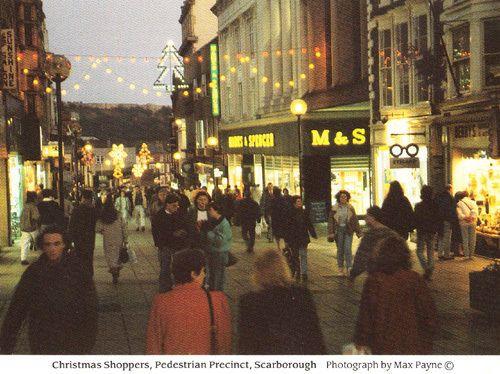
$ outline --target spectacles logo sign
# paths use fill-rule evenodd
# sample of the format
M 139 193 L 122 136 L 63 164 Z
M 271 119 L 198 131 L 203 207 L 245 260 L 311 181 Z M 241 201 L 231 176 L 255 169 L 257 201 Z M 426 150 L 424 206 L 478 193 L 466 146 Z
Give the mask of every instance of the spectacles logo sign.
M 410 158 L 414 158 L 418 155 L 419 149 L 418 145 L 414 143 L 411 143 L 406 146 L 402 146 L 398 144 L 395 144 L 391 146 L 389 150 L 391 155 L 396 158 L 398 158 L 405 152 Z
M 311 130 L 311 145 L 316 147 L 329 146 L 331 145 L 331 141 L 338 146 L 346 146 L 352 143 L 354 145 L 362 145 L 366 144 L 366 129 L 362 128 L 356 128 L 349 134 L 345 134 L 341 131 L 337 131 L 332 139 L 330 134 L 330 130 L 326 129 L 321 131 L 321 134 L 319 130 Z

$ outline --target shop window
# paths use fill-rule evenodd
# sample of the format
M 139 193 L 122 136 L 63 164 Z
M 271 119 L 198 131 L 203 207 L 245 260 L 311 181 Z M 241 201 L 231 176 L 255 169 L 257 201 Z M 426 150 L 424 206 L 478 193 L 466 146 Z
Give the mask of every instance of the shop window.
M 495 86 L 500 85 L 500 44 L 498 40 L 498 35 L 500 35 L 500 18 L 486 20 L 484 23 L 484 55 L 485 77 L 485 82 L 486 86 Z
M 405 105 L 410 103 L 409 74 L 408 40 L 408 23 L 398 23 L 395 28 L 396 32 L 395 36 L 396 48 L 395 52 L 396 64 L 396 71 L 398 94 L 397 99 L 399 105 Z
M 238 101 L 240 117 L 244 117 L 245 114 L 244 107 L 243 88 L 243 84 L 244 83 L 240 82 L 238 84 Z
M 256 42 L 254 25 L 253 18 L 249 17 L 247 21 L 247 26 L 249 38 L 249 42 L 250 56 L 253 60 L 255 58 L 256 50 Z
M 428 61 L 429 52 L 428 49 L 428 22 L 427 15 L 423 14 L 413 18 L 413 44 L 409 53 L 413 54 L 414 62 L 414 93 L 416 102 L 423 102 L 429 100 Z
M 379 38 L 380 42 L 379 49 L 380 88 L 381 106 L 393 106 L 393 94 L 392 71 L 392 61 L 391 30 L 387 29 L 380 32 Z
M 453 68 L 459 85 L 460 91 L 468 91 L 470 88 L 470 33 L 469 26 L 468 24 L 452 30 L 452 46 L 453 52 L 452 56 L 453 62 Z

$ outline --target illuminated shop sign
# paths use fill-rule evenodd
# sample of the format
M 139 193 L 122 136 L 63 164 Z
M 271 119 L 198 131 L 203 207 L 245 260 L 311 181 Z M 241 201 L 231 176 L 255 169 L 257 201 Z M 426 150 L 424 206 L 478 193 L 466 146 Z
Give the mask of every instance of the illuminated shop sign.
M 324 147 L 333 145 L 337 146 L 358 145 L 365 145 L 367 141 L 367 130 L 364 128 L 356 128 L 351 131 L 332 131 L 328 129 L 320 130 L 314 129 L 310 131 L 311 135 L 311 145 L 314 147 Z
M 266 133 L 262 134 L 241 135 L 233 136 L 228 136 L 228 148 L 270 148 L 275 146 L 275 138 L 274 133 Z
M 2 58 L 1 72 L 2 80 L 2 89 L 8 90 L 17 88 L 17 78 L 16 55 L 15 38 L 15 34 L 13 29 L 2 29 L 0 32 L 0 51 Z
M 210 55 L 211 77 L 210 85 L 211 87 L 211 92 L 212 114 L 214 116 L 220 116 L 219 88 L 218 77 L 219 73 L 218 54 L 218 48 L 217 44 L 210 44 Z

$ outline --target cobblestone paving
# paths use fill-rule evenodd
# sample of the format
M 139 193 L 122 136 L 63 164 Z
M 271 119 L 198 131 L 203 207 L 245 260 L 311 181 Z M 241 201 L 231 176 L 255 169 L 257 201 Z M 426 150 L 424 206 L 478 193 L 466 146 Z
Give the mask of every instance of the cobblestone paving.
M 94 354 L 144 354 L 145 334 L 151 301 L 157 289 L 157 280 L 159 269 L 156 251 L 152 243 L 151 233 L 148 229 L 145 233 L 130 231 L 130 243 L 137 253 L 139 261 L 135 264 L 127 264 L 121 274 L 120 283 L 116 286 L 111 285 L 111 276 L 107 271 L 102 249 L 102 240 L 98 235 L 95 256 L 95 280 L 99 298 L 99 328 L 97 342 L 94 349 Z M 470 262 L 459 259 L 437 263 L 435 275 L 431 284 L 432 291 L 438 305 L 440 328 L 435 345 L 435 354 L 500 354 L 500 324 L 469 308 L 468 289 L 468 272 L 482 269 L 489 261 L 478 258 Z M 353 284 L 344 278 L 335 277 L 335 247 L 327 242 L 323 234 L 309 246 L 309 288 L 313 293 L 329 354 L 340 354 L 343 345 L 351 342 L 363 280 L 359 279 Z M 236 347 L 238 336 L 236 323 L 239 296 L 252 289 L 249 278 L 255 254 L 246 254 L 239 230 L 235 227 L 233 252 L 240 259 L 236 265 L 228 269 L 226 291 L 232 308 L 234 325 L 234 347 Z M 18 247 L 2 248 L 0 255 L 0 321 L 2 321 L 14 288 L 25 268 L 20 264 Z M 22 354 L 29 353 L 26 332 L 23 328 L 15 353 Z M 257 240 L 256 251 L 275 246 L 263 238 Z M 29 260 L 34 260 L 39 253 L 32 252 Z M 415 267 L 419 272 L 418 261 L 414 258 Z M 358 245 L 355 239 L 354 248 Z

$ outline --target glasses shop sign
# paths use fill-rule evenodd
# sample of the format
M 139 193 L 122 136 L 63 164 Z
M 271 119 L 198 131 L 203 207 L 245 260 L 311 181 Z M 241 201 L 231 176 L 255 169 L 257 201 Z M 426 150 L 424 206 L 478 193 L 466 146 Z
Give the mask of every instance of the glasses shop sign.
M 409 145 L 403 146 L 399 144 L 395 144 L 391 146 L 389 150 L 391 155 L 394 156 L 390 160 L 390 169 L 401 169 L 416 168 L 420 168 L 420 161 L 417 156 L 419 151 L 418 145 L 414 143 L 410 143 Z M 408 157 L 400 157 L 405 153 Z

